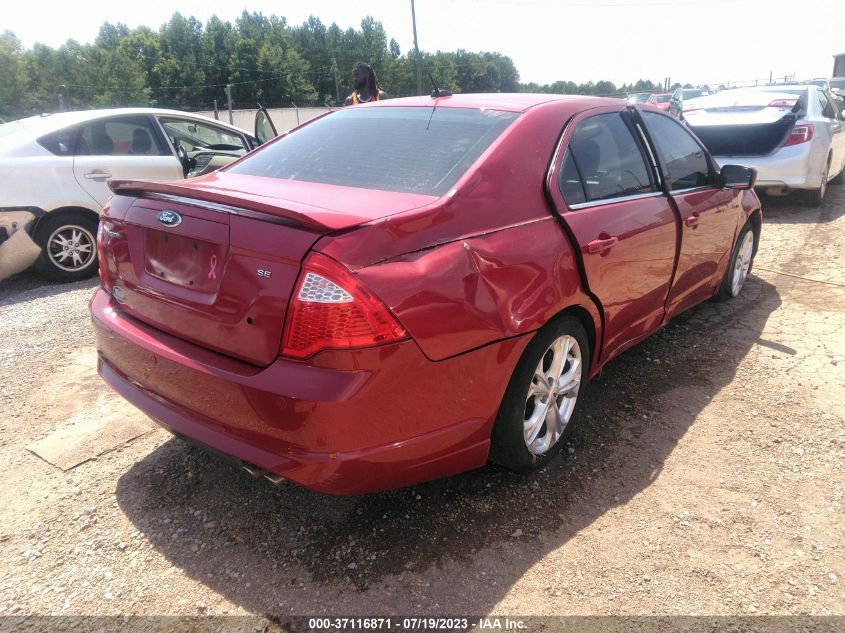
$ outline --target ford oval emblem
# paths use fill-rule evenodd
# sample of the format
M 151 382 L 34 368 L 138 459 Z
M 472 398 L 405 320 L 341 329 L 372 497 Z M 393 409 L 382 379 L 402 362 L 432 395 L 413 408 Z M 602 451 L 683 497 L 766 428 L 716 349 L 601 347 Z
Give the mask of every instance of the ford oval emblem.
M 180 214 L 174 211 L 170 210 L 163 210 L 158 215 L 158 219 L 160 223 L 166 226 L 171 227 L 175 227 L 181 224 L 182 218 Z

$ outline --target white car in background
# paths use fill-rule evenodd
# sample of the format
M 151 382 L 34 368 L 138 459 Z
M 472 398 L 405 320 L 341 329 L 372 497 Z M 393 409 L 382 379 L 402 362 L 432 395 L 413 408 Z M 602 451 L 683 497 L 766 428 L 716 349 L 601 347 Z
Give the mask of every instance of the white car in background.
M 829 92 L 816 85 L 799 85 L 785 84 L 723 91 L 715 95 L 684 102 L 684 120 L 709 150 L 719 164 L 740 164 L 757 169 L 756 187 L 770 194 L 785 194 L 794 190 L 803 191 L 810 206 L 821 206 L 829 181 L 841 182 L 845 176 L 845 127 L 843 115 Z
M 174 180 L 203 174 L 230 163 L 259 145 L 255 136 L 243 130 L 208 118 L 179 111 L 148 108 L 122 108 L 118 109 L 69 112 L 37 116 L 0 125 L 0 280 L 34 263 L 40 273 L 53 280 L 70 281 L 86 278 L 97 272 L 96 236 L 100 212 L 112 195 L 107 182 L 112 179 Z

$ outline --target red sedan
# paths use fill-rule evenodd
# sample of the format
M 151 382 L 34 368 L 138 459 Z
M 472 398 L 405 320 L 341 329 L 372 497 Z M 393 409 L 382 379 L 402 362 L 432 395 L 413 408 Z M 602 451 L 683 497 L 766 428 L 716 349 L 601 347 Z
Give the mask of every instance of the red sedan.
M 659 93 L 657 94 L 652 94 L 649 98 L 646 103 L 654 106 L 660 110 L 668 112 L 669 110 L 672 93 Z
M 117 182 L 98 234 L 102 285 L 90 302 L 102 377 L 121 394 L 169 430 L 241 460 L 250 471 L 326 493 L 353 494 L 404 486 L 480 467 L 490 459 L 519 472 L 543 466 L 561 447 L 584 385 L 608 361 L 661 327 L 674 315 L 715 295 L 726 298 L 739 295 L 757 249 L 762 218 L 752 170 L 732 165 L 719 170 L 697 139 L 677 121 L 655 110 L 601 98 L 502 94 L 399 99 L 341 110 L 308 123 L 212 174 L 179 183 Z

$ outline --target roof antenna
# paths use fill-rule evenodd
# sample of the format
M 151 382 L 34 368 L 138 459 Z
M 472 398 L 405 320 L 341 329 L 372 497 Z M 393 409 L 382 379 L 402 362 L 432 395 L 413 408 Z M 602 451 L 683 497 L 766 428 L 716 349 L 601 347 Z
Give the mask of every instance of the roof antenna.
M 431 73 L 428 71 L 427 75 L 433 87 L 431 94 L 431 98 L 435 98 L 452 96 L 452 92 L 447 90 L 440 90 L 437 85 Z

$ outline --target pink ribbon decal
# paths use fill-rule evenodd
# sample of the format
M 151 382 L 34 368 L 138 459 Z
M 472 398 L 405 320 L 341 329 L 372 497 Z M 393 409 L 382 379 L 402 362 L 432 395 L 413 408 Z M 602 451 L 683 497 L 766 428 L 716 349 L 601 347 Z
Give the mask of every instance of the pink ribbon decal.
M 212 255 L 210 261 L 210 267 L 208 275 L 208 279 L 215 280 L 217 276 L 216 269 L 217 263 L 217 259 L 216 255 Z

